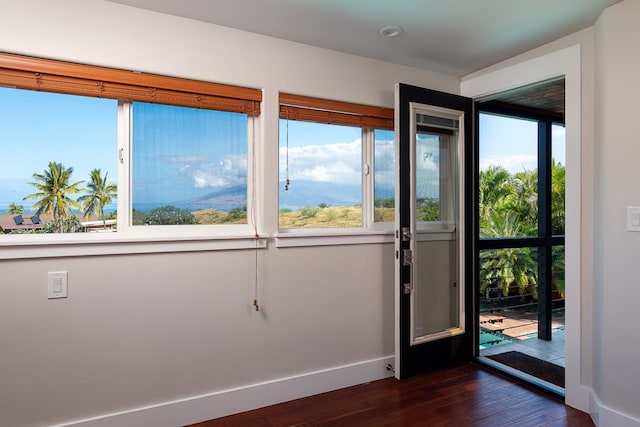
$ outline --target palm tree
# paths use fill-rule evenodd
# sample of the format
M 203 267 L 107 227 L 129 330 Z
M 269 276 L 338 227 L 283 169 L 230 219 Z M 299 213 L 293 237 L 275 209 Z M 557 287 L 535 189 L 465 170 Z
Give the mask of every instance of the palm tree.
M 552 233 L 555 235 L 561 235 L 565 233 L 565 167 L 559 162 L 554 161 L 553 159 L 551 173 L 552 177 L 551 181 L 552 201 Z
M 101 169 L 93 169 L 90 173 L 90 181 L 84 190 L 87 194 L 78 198 L 78 202 L 82 204 L 82 208 L 85 216 L 89 216 L 91 213 L 95 213 L 103 222 L 103 228 L 106 229 L 106 218 L 104 214 L 104 207 L 111 204 L 113 199 L 117 197 L 117 185 L 112 182 L 107 182 L 108 172 L 105 173 L 104 178 L 101 174 Z
M 9 204 L 7 212 L 8 214 L 17 215 L 21 215 L 24 211 L 24 207 L 23 205 L 19 205 L 13 202 Z
M 483 293 L 489 287 L 500 289 L 503 296 L 508 296 L 511 292 L 516 290 L 521 295 L 528 294 L 532 294 L 534 299 L 537 299 L 537 285 L 538 281 L 537 264 L 535 257 L 533 256 L 531 248 L 500 248 L 502 249 L 486 250 L 480 252 L 481 269 L 480 270 L 480 292 Z
M 479 175 L 479 196 L 480 218 L 481 223 L 488 218 L 505 203 L 507 199 L 513 196 L 514 192 L 514 185 L 512 176 L 506 169 L 500 166 L 490 166 L 487 170 L 481 171 Z
M 503 248 L 499 249 L 480 251 L 480 291 L 484 293 L 487 287 L 499 288 L 504 296 L 508 296 L 511 291 L 516 289 L 520 294 L 531 293 L 536 297 L 538 277 L 537 270 L 537 263 L 531 248 Z M 494 238 L 520 236 L 525 234 L 523 227 L 528 228 L 518 218 L 516 214 L 510 213 L 503 214 L 494 213 L 486 225 L 481 228 L 481 235 L 485 237 Z
M 79 181 L 72 183 L 69 182 L 73 171 L 73 167 L 65 168 L 61 163 L 49 162 L 48 169 L 45 169 L 42 174 L 34 173 L 33 177 L 35 181 L 28 183 L 37 188 L 38 192 L 25 196 L 24 199 L 37 199 L 31 209 L 36 209 L 36 215 L 40 215 L 44 213 L 53 214 L 56 232 L 62 232 L 62 222 L 66 217 L 68 212 L 72 207 L 79 209 L 78 203 L 69 197 L 70 194 L 78 194 L 81 190 L 77 187 L 84 181 Z
M 505 206 L 508 212 L 516 215 L 516 219 L 523 224 L 522 229 L 523 235 L 537 235 L 538 215 L 538 182 L 537 169 L 519 172 L 514 175 L 514 192 L 513 196 L 509 198 Z

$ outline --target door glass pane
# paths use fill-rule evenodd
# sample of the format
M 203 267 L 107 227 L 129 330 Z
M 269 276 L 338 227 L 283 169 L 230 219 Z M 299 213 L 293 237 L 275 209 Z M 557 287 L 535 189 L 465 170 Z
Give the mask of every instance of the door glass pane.
M 462 286 L 459 286 L 460 246 L 457 207 L 459 194 L 458 183 L 459 114 L 425 111 L 418 108 L 414 117 L 415 124 L 413 141 L 414 145 L 412 158 L 414 211 L 412 249 L 414 256 L 412 275 L 414 290 L 412 297 L 412 335 L 414 344 L 452 336 L 463 332 L 461 309 Z
M 440 144 L 440 137 L 436 135 L 424 133 L 418 133 L 416 137 L 416 212 L 418 221 L 432 222 L 441 221 L 440 190 L 441 181 Z
M 374 172 L 374 222 L 394 222 L 395 216 L 395 132 L 386 130 L 374 130 L 374 152 L 375 157 Z
M 566 146 L 565 139 L 565 126 L 553 124 L 552 129 L 552 169 L 551 173 L 552 211 L 552 235 L 565 235 L 565 175 L 566 155 L 565 150 Z
M 537 146 L 538 134 L 537 122 L 533 121 L 482 113 L 480 117 L 479 153 L 480 167 L 479 180 L 480 236 L 489 238 L 523 236 L 534 236 L 538 234 L 537 218 L 538 212 Z

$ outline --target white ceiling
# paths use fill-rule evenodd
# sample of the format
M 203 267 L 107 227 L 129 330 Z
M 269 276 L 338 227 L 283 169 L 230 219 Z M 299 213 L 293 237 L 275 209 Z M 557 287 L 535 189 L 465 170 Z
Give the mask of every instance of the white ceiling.
M 592 25 L 604 9 L 621 0 L 189 0 L 108 0 L 118 3 L 212 23 L 330 49 L 460 76 L 465 75 Z M 379 35 L 379 29 L 389 25 L 398 25 L 405 31 L 396 39 L 386 39 Z

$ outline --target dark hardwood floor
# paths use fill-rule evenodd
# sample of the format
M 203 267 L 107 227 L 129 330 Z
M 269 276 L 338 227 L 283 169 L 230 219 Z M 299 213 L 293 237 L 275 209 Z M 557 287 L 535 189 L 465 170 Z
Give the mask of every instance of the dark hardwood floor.
M 517 381 L 472 364 L 465 364 L 400 381 L 390 378 L 271 406 L 193 425 L 199 427 L 233 427 L 360 426 L 372 427 L 391 426 L 427 426 L 432 427 L 483 426 L 487 427 L 512 426 L 545 426 L 549 427 L 570 426 L 593 426 L 590 416 L 565 405 L 561 400 Z

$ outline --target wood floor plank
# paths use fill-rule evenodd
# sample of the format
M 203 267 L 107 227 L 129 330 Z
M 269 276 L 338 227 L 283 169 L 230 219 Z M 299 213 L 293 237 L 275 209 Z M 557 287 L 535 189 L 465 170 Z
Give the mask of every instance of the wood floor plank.
M 520 382 L 472 364 L 463 364 L 432 372 L 401 381 L 391 378 L 351 387 L 196 424 L 191 427 L 339 427 L 410 427 L 414 426 L 445 427 L 455 426 L 492 427 L 525 427 L 534 426 L 557 427 L 564 426 L 579 427 L 594 426 L 589 415 L 566 406 L 558 399 Z

